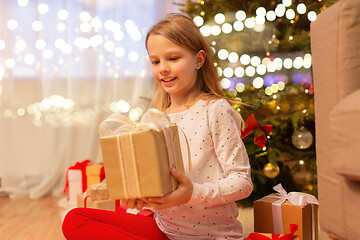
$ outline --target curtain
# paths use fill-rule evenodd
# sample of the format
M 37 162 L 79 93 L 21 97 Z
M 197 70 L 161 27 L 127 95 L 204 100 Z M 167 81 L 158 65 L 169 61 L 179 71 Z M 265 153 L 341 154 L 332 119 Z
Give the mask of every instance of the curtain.
M 179 12 L 178 6 L 171 1 L 160 0 L 41 0 L 0 0 L 0 166 L 1 190 L 9 193 L 10 197 L 24 197 L 37 198 L 47 195 L 60 195 L 64 186 L 66 169 L 77 162 L 89 159 L 94 163 L 102 162 L 97 129 L 100 122 L 112 113 L 122 113 L 128 115 L 135 122 L 148 107 L 153 93 L 153 82 L 144 42 L 147 32 L 154 23 L 171 12 Z

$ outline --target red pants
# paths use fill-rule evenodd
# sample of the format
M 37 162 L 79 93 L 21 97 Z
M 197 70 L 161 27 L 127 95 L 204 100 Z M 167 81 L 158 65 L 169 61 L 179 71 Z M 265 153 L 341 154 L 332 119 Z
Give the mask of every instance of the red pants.
M 67 240 L 97 240 L 101 239 L 108 240 L 149 240 L 153 239 L 160 240 L 169 240 L 163 232 L 158 228 L 154 218 L 145 216 L 107 211 L 88 208 L 75 208 L 68 212 L 64 220 L 62 227 L 63 234 Z

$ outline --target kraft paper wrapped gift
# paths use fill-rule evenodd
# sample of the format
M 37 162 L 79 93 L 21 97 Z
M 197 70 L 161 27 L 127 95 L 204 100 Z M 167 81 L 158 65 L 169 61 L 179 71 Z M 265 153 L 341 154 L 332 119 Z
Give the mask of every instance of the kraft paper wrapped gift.
M 88 192 L 90 192 L 91 199 L 96 200 L 104 200 L 109 199 L 109 196 L 107 186 L 105 182 L 101 182 L 101 183 L 92 185 L 88 188 Z
M 111 115 L 99 125 L 100 141 L 107 183 L 110 199 L 121 199 L 147 197 L 159 197 L 167 194 L 177 188 L 177 182 L 172 176 L 170 171 L 173 166 L 180 172 L 184 172 L 184 170 L 177 126 L 170 123 L 166 114 L 156 109 L 150 109 L 143 115 L 140 125 L 125 119 L 122 115 L 115 114 Z M 118 123 L 119 127 L 114 130 L 110 130 L 110 124 Z
M 86 194 L 78 194 L 77 197 L 77 207 L 81 207 L 98 209 L 110 211 L 115 211 L 116 209 L 116 200 L 104 199 L 106 200 L 95 200 L 91 199 L 91 196 Z
M 112 200 L 108 199 L 98 200 L 93 200 L 90 195 L 89 196 L 87 192 L 83 194 L 78 194 L 77 197 L 77 207 L 81 207 L 98 209 L 111 211 L 115 211 L 121 213 L 127 213 L 136 215 L 140 215 L 148 217 L 153 217 L 154 213 L 152 209 L 145 208 L 141 210 L 133 209 L 126 207 L 122 207 L 119 200 Z
M 273 188 L 280 193 L 278 194 L 271 194 L 255 201 L 254 204 L 254 232 L 285 234 L 290 233 L 290 224 L 298 224 L 298 230 L 296 234 L 299 238 L 299 240 L 318 240 L 318 202 L 314 196 L 308 194 L 295 192 L 288 193 L 282 188 L 281 183 Z
M 87 186 L 89 187 L 92 185 L 100 183 L 105 177 L 105 173 L 103 164 L 98 164 L 94 165 L 86 166 L 86 170 Z

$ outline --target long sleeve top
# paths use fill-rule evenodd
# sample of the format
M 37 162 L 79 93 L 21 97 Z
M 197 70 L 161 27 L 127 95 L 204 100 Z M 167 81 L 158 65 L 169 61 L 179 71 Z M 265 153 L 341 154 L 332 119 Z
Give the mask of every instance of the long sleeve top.
M 179 240 L 196 239 L 243 239 L 241 224 L 237 220 L 238 210 L 234 201 L 248 197 L 254 188 L 251 180 L 249 159 L 241 137 L 241 120 L 239 115 L 224 98 L 217 100 L 200 100 L 189 109 L 185 111 L 168 115 L 171 121 L 179 126 L 184 132 L 188 140 L 191 159 L 191 171 L 185 171 L 193 184 L 193 193 L 188 203 L 156 212 L 155 216 L 158 227 L 171 239 Z M 185 138 L 180 134 L 180 141 L 184 159 L 188 151 Z M 184 168 L 189 170 L 188 161 L 184 160 Z

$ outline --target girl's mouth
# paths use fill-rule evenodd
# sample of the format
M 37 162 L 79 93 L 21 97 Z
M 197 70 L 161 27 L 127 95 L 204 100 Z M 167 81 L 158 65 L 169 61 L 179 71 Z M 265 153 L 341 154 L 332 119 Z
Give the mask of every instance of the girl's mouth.
M 163 82 L 170 82 L 174 81 L 177 77 L 173 77 L 175 78 L 163 79 L 160 80 Z

